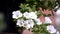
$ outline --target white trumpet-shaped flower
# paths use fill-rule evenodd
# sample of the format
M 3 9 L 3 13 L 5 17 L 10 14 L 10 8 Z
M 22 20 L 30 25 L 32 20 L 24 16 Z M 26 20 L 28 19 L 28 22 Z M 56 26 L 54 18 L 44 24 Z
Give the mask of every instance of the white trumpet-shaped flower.
M 37 19 L 37 14 L 36 16 L 35 12 L 30 12 L 30 18 L 33 19 Z
M 56 31 L 57 30 L 53 27 L 55 26 L 49 25 L 48 24 L 47 29 L 50 33 L 55 33 Z
M 31 18 L 29 21 L 28 19 L 28 24 L 29 24 L 32 29 L 34 25 L 34 22 Z
M 12 18 L 18 19 L 18 18 L 22 17 L 22 13 L 18 10 L 19 11 L 15 11 L 11 14 L 13 14 Z
M 26 19 L 29 19 L 30 17 L 30 13 L 26 12 L 23 14 Z
M 42 24 L 42 23 L 39 18 L 35 20 L 39 26 L 40 25 Z
M 30 25 L 25 23 L 24 26 L 27 30 L 28 29 L 30 28 Z
M 24 20 L 22 19 L 18 19 L 16 25 L 18 25 L 20 27 L 24 26 Z
M 27 19 L 31 18 L 32 19 L 36 19 L 37 18 L 37 14 L 36 16 L 35 12 L 29 12 L 31 13 L 26 12 L 23 14 L 25 18 L 26 17 Z
M 45 23 L 47 24 L 51 24 L 52 22 L 50 18 L 49 17 L 45 17 Z
M 26 29 L 33 28 L 34 24 L 33 20 L 27 20 L 25 21 L 24 22 L 24 26 Z

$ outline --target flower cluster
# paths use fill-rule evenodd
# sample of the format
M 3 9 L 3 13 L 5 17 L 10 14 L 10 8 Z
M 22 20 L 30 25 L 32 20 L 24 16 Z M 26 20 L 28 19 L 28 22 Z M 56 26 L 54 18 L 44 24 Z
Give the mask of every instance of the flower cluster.
M 23 27 L 22 26 L 26 28 L 26 29 L 33 28 L 34 23 L 33 20 L 29 19 L 31 20 L 25 20 L 25 21 L 22 19 L 18 19 L 17 22 L 16 26 L 17 24 L 19 27 Z
M 37 11 L 34 12 L 28 12 L 27 11 L 23 13 L 21 11 L 17 10 L 17 11 L 15 11 L 12 13 L 13 15 L 12 18 L 17 19 L 17 23 L 16 24 L 17 26 L 26 28 L 26 29 L 31 29 L 34 28 L 34 26 L 37 26 L 38 25 L 39 27 L 38 28 L 40 27 L 40 25 L 42 25 L 43 23 L 40 21 L 40 18 L 38 18 Z M 59 32 L 57 32 L 57 30 L 54 27 L 53 25 L 49 25 L 46 27 L 46 30 L 52 34 L 52 33 L 58 33 L 59 34 Z M 45 17 L 45 21 L 44 24 L 51 24 L 52 22 L 51 19 L 49 17 Z M 36 25 L 36 24 L 38 24 Z M 37 30 L 38 31 L 38 30 Z
M 40 23 L 39 17 L 37 20 L 37 17 L 36 12 L 29 12 L 31 13 L 28 12 L 22 13 L 18 10 L 16 11 L 15 11 L 11 14 L 13 14 L 12 18 L 17 19 L 17 21 L 16 25 L 20 26 L 18 27 L 22 27 L 22 26 L 26 28 L 26 29 L 33 28 L 34 24 L 34 20 L 38 23 L 36 24 L 40 24 L 39 25 L 43 23 L 41 21 Z M 26 20 L 24 20 L 25 17 Z M 19 20 L 19 18 L 20 18 L 20 19 Z
M 17 19 L 23 16 L 27 19 L 36 19 L 37 17 L 36 13 L 34 12 L 29 12 L 31 13 L 27 12 L 23 13 L 23 14 L 18 10 L 16 11 L 15 11 L 11 14 L 13 14 L 13 18 Z

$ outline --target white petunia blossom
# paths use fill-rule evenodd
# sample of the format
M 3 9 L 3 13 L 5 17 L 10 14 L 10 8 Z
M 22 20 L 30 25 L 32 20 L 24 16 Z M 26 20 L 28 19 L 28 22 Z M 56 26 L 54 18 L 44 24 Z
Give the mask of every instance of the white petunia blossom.
M 27 24 L 25 28 L 27 29 L 31 28 L 29 24 Z
M 20 27 L 24 26 L 24 20 L 22 19 L 18 19 L 16 25 L 18 25 Z
M 35 21 L 36 21 L 38 25 L 41 25 L 42 23 L 38 17 Z
M 25 18 L 29 19 L 30 17 L 30 13 L 26 12 L 23 14 Z
M 27 30 L 28 29 L 30 28 L 30 25 L 25 23 L 24 26 Z
M 35 12 L 30 12 L 30 18 L 33 19 L 37 19 L 37 14 L 36 16 Z
M 47 24 L 51 24 L 52 22 L 50 18 L 49 17 L 45 17 L 45 23 Z
M 25 21 L 24 22 L 24 26 L 26 29 L 33 28 L 34 24 L 33 20 L 27 20 Z
M 18 18 L 22 17 L 22 13 L 18 10 L 19 11 L 15 11 L 11 14 L 13 14 L 12 18 L 18 19 Z
M 34 25 L 34 21 L 30 19 L 28 22 L 28 24 L 29 24 L 32 29 Z
M 52 34 L 56 32 L 56 28 L 55 30 L 54 26 L 50 25 L 48 25 L 47 28 L 48 31 Z
M 60 8 L 56 11 L 56 15 L 60 15 Z
M 27 29 L 31 28 L 30 27 L 29 23 L 28 25 L 28 20 L 25 20 L 24 23 L 24 27 Z
M 59 34 L 59 31 L 57 31 L 56 34 Z
M 30 19 L 36 19 L 37 18 L 37 14 L 36 16 L 35 12 L 29 12 L 31 13 L 26 12 L 22 15 L 25 15 L 23 16 L 27 18 L 26 19 L 32 18 Z

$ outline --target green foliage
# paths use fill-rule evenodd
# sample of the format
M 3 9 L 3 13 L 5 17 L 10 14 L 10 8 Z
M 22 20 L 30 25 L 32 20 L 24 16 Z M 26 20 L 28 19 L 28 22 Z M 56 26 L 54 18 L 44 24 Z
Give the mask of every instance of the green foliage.
M 43 16 L 47 16 L 47 17 L 51 16 L 51 14 L 45 15 L 44 13 Z
M 31 12 L 36 10 L 35 5 L 31 6 L 28 4 L 21 4 L 20 7 L 22 9 L 20 9 L 22 12 L 23 13 L 26 11 Z
M 60 0 L 55 1 L 58 3 L 58 4 L 60 8 Z
M 41 16 L 41 12 L 40 11 L 36 11 L 38 12 L 36 13 L 38 17 L 37 18 Z
M 44 23 L 40 25 L 35 24 L 38 23 L 34 20 L 35 25 L 34 26 L 31 30 L 33 30 L 31 31 L 35 33 L 33 34 L 51 34 L 47 31 L 49 30 L 46 30 L 46 26 L 51 25 L 49 24 L 44 24 Z
M 31 8 L 27 6 L 29 6 L 29 4 L 21 4 L 20 7 L 23 14 L 25 10 L 26 11 Z
M 39 7 L 43 8 L 44 9 L 54 9 L 56 5 L 56 0 L 27 0 L 27 2 L 31 5 L 35 4 L 36 6 L 37 4 L 36 8 Z
M 37 23 L 34 27 L 33 29 L 32 27 L 32 32 L 34 32 L 34 34 L 50 34 L 46 29 L 47 24 L 37 25 Z
M 22 27 L 18 27 L 17 30 L 18 28 L 18 32 L 21 32 L 26 28 Z

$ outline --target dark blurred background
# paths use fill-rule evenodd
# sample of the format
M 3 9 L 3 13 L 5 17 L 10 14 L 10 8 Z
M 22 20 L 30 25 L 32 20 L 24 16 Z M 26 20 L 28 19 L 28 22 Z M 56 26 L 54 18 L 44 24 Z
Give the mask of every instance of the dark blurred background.
M 18 33 L 17 30 L 15 23 L 12 21 L 12 12 L 20 9 L 19 8 L 20 3 L 24 3 L 26 1 L 24 0 L 0 0 L 0 12 L 4 13 L 5 19 L 4 19 L 7 26 L 5 31 L 4 32 L 14 33 Z

